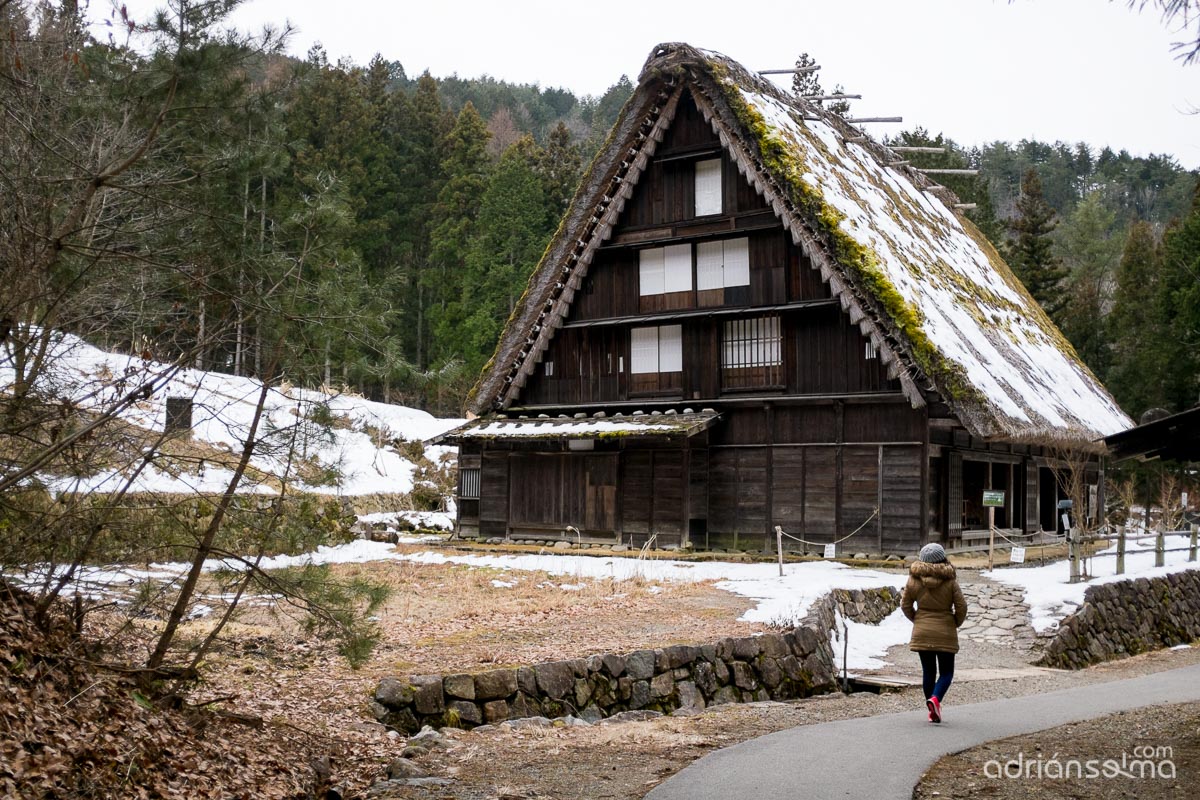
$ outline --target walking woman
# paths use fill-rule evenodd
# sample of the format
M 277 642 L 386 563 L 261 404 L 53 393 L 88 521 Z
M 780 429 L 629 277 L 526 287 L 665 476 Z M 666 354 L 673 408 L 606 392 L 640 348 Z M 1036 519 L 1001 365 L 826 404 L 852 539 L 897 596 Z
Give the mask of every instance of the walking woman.
M 957 632 L 967 616 L 966 602 L 956 578 L 955 568 L 947 561 L 945 550 L 939 543 L 929 543 L 921 549 L 918 560 L 911 565 L 909 577 L 902 593 L 901 607 L 906 617 L 914 623 L 910 646 L 920 657 L 923 673 L 923 687 L 930 722 L 941 723 L 941 704 L 953 678 L 955 653 L 959 650 Z

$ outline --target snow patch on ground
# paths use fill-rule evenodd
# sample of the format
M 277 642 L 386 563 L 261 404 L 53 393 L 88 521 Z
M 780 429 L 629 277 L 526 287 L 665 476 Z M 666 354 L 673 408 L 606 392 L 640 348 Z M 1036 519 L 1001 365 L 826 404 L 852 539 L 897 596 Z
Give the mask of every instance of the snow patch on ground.
M 876 626 L 843 618 L 839 612 L 836 616 L 836 621 L 832 636 L 832 647 L 836 669 L 859 670 L 880 669 L 891 665 L 882 659 L 891 647 L 909 641 L 913 625 L 898 608 Z
M 412 490 L 415 465 L 389 445 L 396 440 L 424 441 L 465 422 L 460 419 L 438 419 L 424 411 L 371 401 L 347 394 L 332 394 L 283 385 L 269 387 L 263 418 L 257 434 L 262 441 L 250 463 L 255 469 L 274 476 L 294 475 L 295 465 L 286 453 L 287 449 L 341 474 L 331 485 L 292 484 L 297 491 L 334 495 L 358 495 L 380 493 L 407 493 Z M 191 369 L 174 370 L 172 365 L 99 349 L 71 334 L 59 334 L 51 348 L 50 362 L 53 366 L 38 386 L 87 410 L 101 412 L 138 387 L 154 382 L 153 396 L 133 403 L 119 415 L 124 421 L 151 431 L 163 431 L 168 396 L 192 400 L 192 439 L 232 452 L 239 452 L 252 423 L 263 384 L 256 379 Z M 150 466 L 138 476 L 134 492 L 223 492 L 231 473 L 227 469 L 201 469 L 195 474 L 170 474 Z M 83 479 L 45 477 L 53 492 L 115 489 L 141 462 L 140 458 L 127 465 Z M 0 357 L 0 393 L 7 391 L 16 378 L 9 359 Z M 425 447 L 425 455 L 435 463 L 456 450 L 450 446 Z M 246 484 L 242 492 L 274 493 L 270 487 Z M 320 425 L 313 419 L 330 419 L 335 425 Z
M 452 531 L 454 526 L 454 514 L 449 512 L 413 511 L 398 511 L 394 512 L 381 512 L 358 515 L 358 522 L 370 524 L 383 524 L 392 529 L 411 528 L 426 530 L 439 530 Z M 438 541 L 433 537 L 423 537 L 423 541 Z
M 1177 549 L 1187 547 L 1190 541 L 1189 535 L 1167 535 L 1165 539 L 1165 549 L 1178 551 L 1165 553 L 1165 566 L 1154 567 L 1154 539 L 1146 539 L 1128 542 L 1125 563 L 1126 569 L 1123 575 L 1116 575 L 1116 544 L 1084 562 L 1092 577 L 1089 581 L 1073 584 L 1069 583 L 1070 567 L 1068 560 L 1057 561 L 1041 566 L 998 569 L 980 574 L 984 577 L 1023 589 L 1026 603 L 1030 608 L 1032 625 L 1037 632 L 1052 630 L 1064 618 L 1082 606 L 1086 590 L 1089 586 L 1126 580 L 1136 577 L 1158 577 L 1175 572 L 1200 568 L 1200 562 L 1187 562 L 1188 553 Z

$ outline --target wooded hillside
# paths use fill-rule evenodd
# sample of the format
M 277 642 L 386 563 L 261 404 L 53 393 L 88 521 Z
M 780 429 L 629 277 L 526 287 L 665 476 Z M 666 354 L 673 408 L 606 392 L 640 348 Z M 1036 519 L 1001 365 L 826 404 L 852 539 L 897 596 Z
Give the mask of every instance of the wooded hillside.
M 574 192 L 577 179 L 633 89 L 624 75 L 601 97 L 489 78 L 408 76 L 401 63 L 378 56 L 366 65 L 330 61 L 318 46 L 301 62 L 280 55 L 278 40 L 214 39 L 181 74 L 168 69 L 169 49 L 147 21 L 119 20 L 136 37 L 160 38 L 157 46 L 132 48 L 122 39 L 95 41 L 77 12 L 0 4 L 0 64 L 7 117 L 0 125 L 0 192 L 13 200 L 0 211 L 0 264 L 7 285 L 26 287 L 0 300 L 0 319 L 27 341 L 29 328 L 75 331 L 99 345 L 244 375 L 281 377 L 301 385 L 345 386 L 373 398 L 456 414 Z M 1197 271 L 1200 213 L 1194 201 L 1197 176 L 1168 155 L 1135 156 L 1081 143 L 995 142 L 968 149 L 920 128 L 895 136 L 893 143 L 947 146 L 945 155 L 913 154 L 916 165 L 977 168 L 979 177 L 947 176 L 944 182 L 978 207 L 970 214 L 1018 270 L 1088 363 L 1134 416 L 1154 405 L 1180 409 L 1196 402 L 1200 311 Z M 136 164 L 89 191 L 86 163 L 120 166 L 119 154 L 139 156 Z M 202 4 L 195 4 L 194 36 L 211 37 Z M 57 185 L 40 181 L 42 173 L 72 176 Z M 149 136 L 139 141 L 128 121 L 138 119 Z

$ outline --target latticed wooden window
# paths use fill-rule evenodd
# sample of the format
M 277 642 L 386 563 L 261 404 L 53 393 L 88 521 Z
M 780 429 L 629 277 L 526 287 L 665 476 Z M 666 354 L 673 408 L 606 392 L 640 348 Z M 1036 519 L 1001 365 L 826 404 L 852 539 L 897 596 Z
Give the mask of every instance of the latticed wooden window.
M 480 497 L 480 474 L 481 470 L 478 468 L 464 468 L 459 470 L 459 498 L 466 500 L 478 500 Z
M 777 315 L 725 321 L 723 328 L 722 351 L 722 384 L 725 389 L 764 387 L 776 386 L 782 384 L 782 340 L 780 319 Z

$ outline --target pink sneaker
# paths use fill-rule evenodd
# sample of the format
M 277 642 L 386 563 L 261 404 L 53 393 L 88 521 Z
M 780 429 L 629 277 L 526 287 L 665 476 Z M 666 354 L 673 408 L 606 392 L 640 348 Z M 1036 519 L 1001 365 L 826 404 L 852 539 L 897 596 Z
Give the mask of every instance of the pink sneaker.
M 929 718 L 932 723 L 941 723 L 941 714 L 940 703 L 935 696 L 927 700 L 927 707 L 929 710 Z

